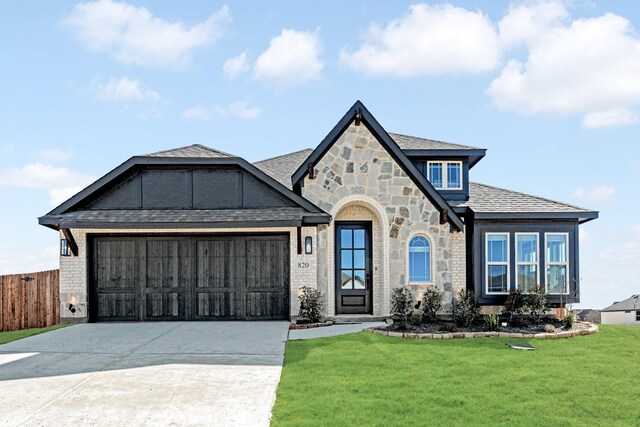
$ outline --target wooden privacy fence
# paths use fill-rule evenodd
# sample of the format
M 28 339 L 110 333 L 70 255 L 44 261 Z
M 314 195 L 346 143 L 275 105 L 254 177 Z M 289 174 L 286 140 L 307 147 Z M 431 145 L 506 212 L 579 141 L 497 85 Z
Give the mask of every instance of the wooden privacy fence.
M 48 327 L 59 323 L 59 311 L 60 307 L 59 290 L 59 269 L 41 272 L 0 276 L 0 331 L 11 331 L 30 328 Z

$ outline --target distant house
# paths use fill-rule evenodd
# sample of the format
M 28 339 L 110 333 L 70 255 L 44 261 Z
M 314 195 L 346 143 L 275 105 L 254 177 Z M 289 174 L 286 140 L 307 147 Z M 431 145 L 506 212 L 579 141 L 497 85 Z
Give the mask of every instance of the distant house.
M 592 309 L 576 309 L 575 312 L 576 315 L 579 320 L 594 323 L 601 323 L 601 315 L 600 311 Z
M 616 302 L 612 305 L 601 310 L 601 322 L 604 324 L 617 324 L 636 325 L 640 326 L 640 295 L 636 294 L 625 300 L 618 302 Z

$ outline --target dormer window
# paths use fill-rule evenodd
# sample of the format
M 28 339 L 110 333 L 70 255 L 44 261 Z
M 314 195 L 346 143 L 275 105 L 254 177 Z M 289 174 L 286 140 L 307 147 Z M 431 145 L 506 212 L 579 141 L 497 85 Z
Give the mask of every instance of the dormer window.
M 428 161 L 427 164 L 428 179 L 435 188 L 441 190 L 460 190 L 463 188 L 462 183 L 462 161 Z

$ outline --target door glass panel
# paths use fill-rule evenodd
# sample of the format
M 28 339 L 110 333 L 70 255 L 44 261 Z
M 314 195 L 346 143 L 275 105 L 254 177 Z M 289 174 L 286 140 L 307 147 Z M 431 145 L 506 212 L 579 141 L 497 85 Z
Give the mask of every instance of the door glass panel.
M 341 288 L 344 289 L 353 289 L 353 279 L 352 281 L 353 275 L 353 271 L 351 270 L 342 270 L 341 275 Z
M 365 267 L 365 250 L 355 250 L 354 252 L 353 250 L 354 256 L 354 263 L 353 268 L 360 269 L 364 269 Z
M 342 250 L 341 253 L 341 268 L 346 269 L 353 268 L 352 261 L 352 252 L 354 251 L 348 250 Z
M 357 230 L 353 230 L 354 236 L 354 248 L 365 248 L 365 230 L 359 229 L 355 229 Z
M 341 247 L 344 248 L 352 248 L 352 230 L 348 229 L 344 229 L 342 230 L 341 231 Z
M 366 289 L 366 281 L 365 270 L 354 270 L 353 282 L 354 284 L 354 289 Z

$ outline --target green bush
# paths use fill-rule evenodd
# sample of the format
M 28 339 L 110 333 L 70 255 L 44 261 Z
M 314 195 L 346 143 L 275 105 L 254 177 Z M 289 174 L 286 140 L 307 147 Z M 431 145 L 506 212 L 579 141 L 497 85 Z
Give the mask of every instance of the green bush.
M 484 316 L 484 320 L 485 324 L 490 331 L 494 331 L 497 329 L 499 322 L 499 317 L 497 314 L 491 313 L 492 314 L 487 314 Z
M 460 290 L 457 297 L 453 300 L 452 309 L 452 314 L 453 320 L 457 326 L 464 327 L 470 327 L 479 315 L 480 310 L 475 298 L 474 292 L 469 290 Z
M 507 315 L 509 324 L 514 323 L 519 323 L 522 317 L 526 310 L 526 305 L 525 296 L 518 290 L 511 290 L 504 304 L 504 309 L 503 314 Z
M 300 300 L 300 305 L 298 317 L 311 323 L 315 323 L 319 322 L 324 305 L 320 290 L 305 286 L 301 288 L 298 297 L 299 302 Z
M 568 329 L 572 328 L 576 320 L 576 316 L 572 311 L 568 311 L 565 315 L 563 321 L 564 326 Z
M 426 289 L 423 295 L 422 302 L 422 310 L 424 314 L 424 321 L 431 323 L 436 323 L 437 319 L 437 313 L 442 307 L 442 301 L 444 293 L 439 291 L 436 287 L 430 287 Z
M 414 300 L 410 290 L 405 287 L 397 287 L 392 291 L 391 304 L 391 313 L 393 320 L 403 325 L 409 320 L 409 317 L 413 310 Z
M 422 311 L 416 310 L 411 313 L 411 317 L 410 320 L 412 324 L 416 326 L 420 326 L 424 321 L 424 315 Z
M 540 323 L 541 317 L 543 315 L 550 309 L 550 303 L 548 298 L 548 294 L 543 286 L 537 286 L 528 293 L 525 298 L 526 306 L 532 317 L 535 323 Z

